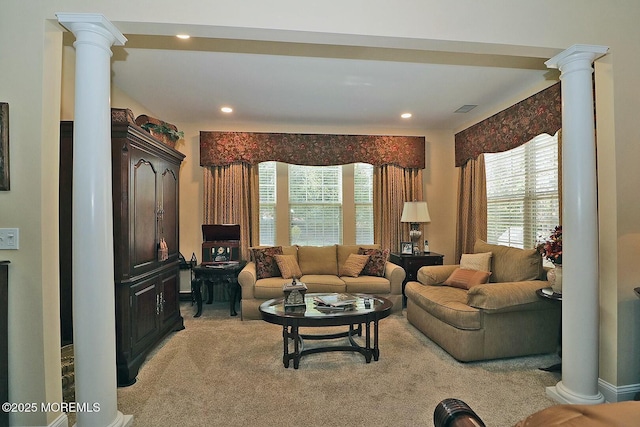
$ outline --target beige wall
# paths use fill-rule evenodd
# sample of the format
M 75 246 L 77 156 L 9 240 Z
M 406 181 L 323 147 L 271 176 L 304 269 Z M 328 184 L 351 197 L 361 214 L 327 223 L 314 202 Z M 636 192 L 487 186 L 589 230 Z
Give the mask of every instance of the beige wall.
M 638 285 L 637 259 L 640 254 L 640 194 L 635 188 L 640 179 L 640 169 L 635 165 L 640 157 L 640 129 L 636 122 L 636 104 L 640 96 L 640 46 L 635 18 L 640 12 L 640 4 L 633 0 L 606 3 L 580 0 L 520 2 L 509 0 L 460 0 L 454 4 L 435 0 L 375 2 L 329 0 L 313 3 L 290 0 L 229 2 L 217 0 L 192 0 L 187 9 L 184 3 L 166 0 L 157 0 L 152 9 L 147 2 L 80 0 L 33 0 L 25 2 L 4 2 L 0 16 L 0 57 L 4 58 L 0 91 L 0 99 L 10 104 L 11 192 L 0 192 L 0 227 L 20 227 L 20 251 L 0 251 L 0 258 L 11 260 L 9 299 L 10 397 L 13 402 L 60 401 L 59 330 L 57 307 L 57 172 L 58 126 L 61 108 L 61 29 L 55 22 L 55 12 L 101 12 L 125 33 L 174 34 L 177 29 L 203 35 L 395 47 L 429 48 L 453 51 L 551 56 L 575 43 L 608 45 L 611 49 L 609 56 L 601 61 L 608 80 L 597 82 L 598 107 L 607 112 L 598 118 L 600 218 L 601 253 L 600 258 L 602 307 L 600 377 L 607 383 L 617 387 L 640 383 L 640 337 L 636 331 L 640 313 L 639 302 L 631 290 Z M 451 195 L 456 172 L 435 158 L 453 156 L 447 144 L 452 141 L 453 131 L 420 130 L 428 139 L 427 151 L 434 154 L 425 177 L 427 197 L 435 220 L 425 229 L 434 250 L 452 254 L 450 216 L 456 211 Z M 193 225 L 201 223 L 201 175 L 196 165 L 198 130 L 228 130 L 215 123 L 175 123 L 187 133 L 184 147 L 179 147 L 188 157 L 181 171 L 181 199 L 182 251 L 199 247 L 199 234 Z M 41 425 L 51 423 L 58 414 L 11 414 L 11 423 L 21 425 Z M 308 132 L 319 131 L 342 133 L 343 129 L 303 129 Z

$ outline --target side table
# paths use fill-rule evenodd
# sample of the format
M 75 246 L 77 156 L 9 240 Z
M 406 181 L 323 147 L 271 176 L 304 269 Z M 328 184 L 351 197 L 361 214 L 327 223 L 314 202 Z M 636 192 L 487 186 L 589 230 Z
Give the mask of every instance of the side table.
M 562 302 L 562 294 L 553 292 L 552 287 L 547 287 L 536 290 L 536 294 L 541 298 L 560 303 Z M 555 364 L 545 368 L 540 368 L 540 370 L 551 372 L 561 372 L 562 365 L 561 363 Z M 559 355 L 561 358 L 562 340 L 562 321 L 561 319 L 559 329 Z
M 194 317 L 200 317 L 202 310 L 202 298 L 201 287 L 204 282 L 208 288 L 209 299 L 208 304 L 212 304 L 213 288 L 214 283 L 219 283 L 225 286 L 229 295 L 230 311 L 230 316 L 236 316 L 235 304 L 239 295 L 239 286 L 237 280 L 237 276 L 246 264 L 246 261 L 235 261 L 237 262 L 217 263 L 207 263 L 192 267 L 193 276 L 191 288 L 197 307 L 197 311 Z
M 443 261 L 444 255 L 433 252 L 424 252 L 418 255 L 410 254 L 403 254 L 395 252 L 390 254 L 389 261 L 400 266 L 405 270 L 406 276 L 402 284 L 403 303 L 403 307 L 406 306 L 405 285 L 410 281 L 417 281 L 417 273 L 420 268 L 424 266 L 439 265 L 443 265 Z

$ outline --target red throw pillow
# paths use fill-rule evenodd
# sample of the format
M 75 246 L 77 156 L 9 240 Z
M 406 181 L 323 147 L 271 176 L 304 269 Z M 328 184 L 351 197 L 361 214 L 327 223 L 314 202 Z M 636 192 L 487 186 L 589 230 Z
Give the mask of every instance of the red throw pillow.
M 275 255 L 282 255 L 283 253 L 281 245 L 276 247 L 260 248 L 252 249 L 254 262 L 255 262 L 257 279 L 260 279 L 272 277 L 280 277 L 281 273 L 278 267 L 276 260 Z
M 379 250 L 381 249 L 371 249 L 359 248 L 358 255 L 369 255 L 369 260 L 363 269 L 361 275 L 384 277 L 386 265 L 386 263 L 389 257 L 390 249 Z

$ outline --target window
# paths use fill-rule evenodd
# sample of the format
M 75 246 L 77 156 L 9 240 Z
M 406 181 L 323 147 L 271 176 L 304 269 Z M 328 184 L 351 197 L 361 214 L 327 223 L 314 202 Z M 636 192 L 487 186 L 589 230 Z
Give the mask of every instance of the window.
M 289 165 L 289 197 L 290 219 L 290 244 L 321 246 L 342 243 L 342 168 L 338 166 L 327 166 L 323 167 L 311 166 Z
M 260 220 L 259 224 L 260 240 L 261 245 L 275 246 L 276 198 L 276 162 L 270 162 L 264 162 L 259 164 L 259 192 Z
M 373 166 L 369 164 L 359 163 L 354 165 L 354 191 L 356 244 L 374 244 L 373 225 Z
M 487 239 L 489 243 L 524 248 L 534 248 L 537 242 L 544 239 L 559 222 L 558 169 L 558 151 L 557 136 L 542 134 L 521 146 L 506 152 L 485 154 L 487 197 Z
M 285 241 L 291 244 L 321 246 L 346 242 L 352 244 L 373 244 L 373 166 L 368 164 L 358 164 L 343 166 L 311 166 L 289 165 L 273 162 L 264 162 L 259 165 L 260 205 L 260 245 L 271 245 Z M 288 192 L 285 186 L 277 187 L 277 179 L 284 179 L 288 186 Z M 290 234 L 278 237 L 278 232 Z M 288 215 L 283 206 L 288 206 Z M 346 193 L 349 200 L 343 199 Z

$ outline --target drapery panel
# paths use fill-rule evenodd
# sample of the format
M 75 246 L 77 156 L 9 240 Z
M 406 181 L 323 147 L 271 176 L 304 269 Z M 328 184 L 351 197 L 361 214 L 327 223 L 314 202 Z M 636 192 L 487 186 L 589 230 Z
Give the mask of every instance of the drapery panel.
M 224 166 L 203 168 L 204 182 L 204 212 L 203 219 L 205 224 L 239 224 L 241 233 L 240 249 L 242 259 L 249 259 L 249 247 L 259 244 L 259 204 L 258 181 L 258 167 L 243 163 L 234 163 Z
M 405 168 L 425 169 L 425 138 L 413 136 L 305 134 L 233 132 L 200 131 L 200 166 L 222 166 L 239 162 L 255 165 L 265 161 L 276 161 L 292 164 L 312 166 L 324 166 L 357 163 L 367 163 L 377 166 L 392 164 Z
M 561 128 L 562 124 L 560 83 L 559 82 L 546 89 L 460 132 L 455 135 L 455 166 L 459 167 L 465 164 L 468 160 L 477 158 L 481 153 L 487 153 L 502 152 L 519 146 L 529 141 L 539 134 L 546 133 L 552 136 Z
M 374 241 L 380 244 L 382 248 L 388 248 L 392 251 L 399 251 L 400 242 L 408 240 L 409 225 L 400 222 L 404 201 L 423 201 L 423 174 L 421 169 L 405 169 L 391 164 L 374 168 L 373 194 L 374 216 Z
M 469 160 L 459 169 L 458 202 L 458 211 L 456 239 L 456 250 L 454 263 L 458 263 L 462 254 L 467 253 L 473 253 L 474 246 L 476 239 L 487 240 L 487 204 L 486 181 L 484 159 L 484 155 L 480 154 L 475 160 Z

